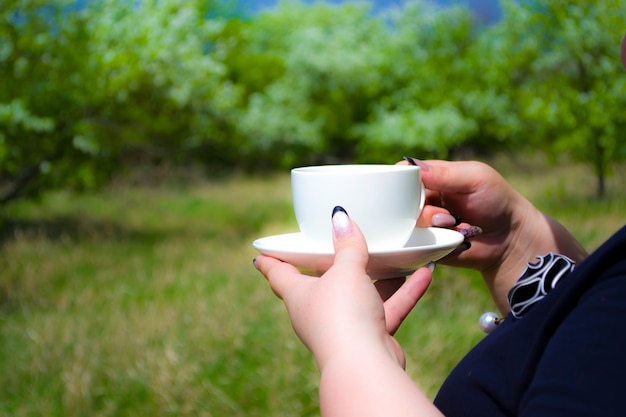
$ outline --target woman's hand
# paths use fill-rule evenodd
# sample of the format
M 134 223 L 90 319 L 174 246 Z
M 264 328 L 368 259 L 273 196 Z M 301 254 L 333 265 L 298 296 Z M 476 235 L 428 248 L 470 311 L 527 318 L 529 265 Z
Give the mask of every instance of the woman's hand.
M 341 208 L 335 208 L 332 218 L 335 253 L 334 265 L 320 278 L 303 275 L 291 265 L 267 256 L 257 256 L 254 264 L 267 278 L 273 291 L 285 303 L 295 332 L 313 354 L 321 374 L 320 389 L 320 406 L 324 416 L 357 416 L 361 417 L 385 415 L 404 416 L 442 416 L 404 371 L 405 359 L 400 346 L 392 336 L 426 290 L 432 278 L 432 272 L 427 268 L 420 268 L 394 293 L 385 302 L 366 271 L 368 256 L 366 242 L 358 227 Z
M 550 252 L 563 253 L 579 263 L 587 256 L 586 252 L 571 234 L 559 223 L 542 213 L 520 194 L 496 171 L 488 165 L 478 162 L 454 162 L 434 160 L 422 161 L 407 158 L 402 163 L 412 163 L 422 166 L 422 180 L 427 190 L 426 206 L 419 221 L 422 226 L 440 226 L 453 227 L 460 231 L 471 230 L 470 226 L 477 226 L 483 231 L 467 241 L 471 244 L 453 253 L 439 262 L 451 265 L 475 269 L 481 272 L 496 303 L 503 314 L 508 311 L 507 293 L 526 267 L 528 262 L 534 262 L 536 257 Z M 462 220 L 460 224 L 454 225 L 455 216 Z
M 392 336 L 428 287 L 432 275 L 430 269 L 424 268 L 417 271 L 392 295 L 384 302 L 366 271 L 368 256 L 366 243 L 358 227 L 342 209 L 336 209 L 332 218 L 334 233 L 333 238 L 336 252 L 334 264 L 321 278 L 303 275 L 293 266 L 273 258 L 261 255 L 255 259 L 256 266 L 267 278 L 273 291 L 285 303 L 295 330 L 300 339 L 313 352 L 320 370 L 335 353 L 353 350 L 355 345 L 386 350 L 400 366 L 404 366 L 404 357 L 398 344 Z

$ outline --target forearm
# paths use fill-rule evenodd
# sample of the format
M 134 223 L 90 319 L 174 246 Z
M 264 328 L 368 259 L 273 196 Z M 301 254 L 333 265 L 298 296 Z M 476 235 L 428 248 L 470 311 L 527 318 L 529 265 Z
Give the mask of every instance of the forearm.
M 342 353 L 330 359 L 321 371 L 320 392 L 320 403 L 322 416 L 327 417 L 339 416 L 343 417 L 356 416 L 360 417 L 375 416 L 392 416 L 396 417 L 411 416 L 443 416 L 411 379 L 397 362 L 387 352 L 363 348 Z

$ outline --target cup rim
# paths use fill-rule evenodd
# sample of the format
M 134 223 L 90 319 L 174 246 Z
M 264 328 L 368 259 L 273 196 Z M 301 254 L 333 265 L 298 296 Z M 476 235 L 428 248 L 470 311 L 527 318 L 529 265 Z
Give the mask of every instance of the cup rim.
M 410 165 L 399 165 L 377 164 L 330 164 L 326 165 L 317 165 L 297 167 L 291 170 L 292 173 L 363 173 L 378 173 L 389 172 L 412 171 L 419 171 L 421 167 Z

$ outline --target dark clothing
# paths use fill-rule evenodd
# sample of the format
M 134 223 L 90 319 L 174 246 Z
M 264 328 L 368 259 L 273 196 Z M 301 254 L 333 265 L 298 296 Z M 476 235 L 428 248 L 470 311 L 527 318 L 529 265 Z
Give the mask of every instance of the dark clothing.
M 448 417 L 483 417 L 516 416 L 523 417 L 626 416 L 626 227 L 624 227 L 584 261 L 520 319 L 516 319 L 511 314 L 458 364 L 443 385 L 435 400 L 435 405 Z

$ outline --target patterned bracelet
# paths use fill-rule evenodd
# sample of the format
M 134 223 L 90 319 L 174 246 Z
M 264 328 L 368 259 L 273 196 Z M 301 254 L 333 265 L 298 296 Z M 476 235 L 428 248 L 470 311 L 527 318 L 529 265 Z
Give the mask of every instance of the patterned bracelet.
M 566 276 L 574 270 L 575 266 L 575 262 L 566 256 L 559 254 L 549 253 L 543 256 L 538 256 L 538 262 L 534 263 L 528 263 L 525 271 L 511 289 L 508 295 L 508 301 L 511 308 L 511 312 L 512 316 L 519 319 L 525 314 L 538 302 L 546 296 L 548 292 L 554 288 L 562 278 Z M 499 317 L 494 313 L 484 313 L 480 319 L 479 324 L 482 330 L 489 333 L 505 319 Z
M 539 301 L 545 297 L 549 291 L 555 287 L 561 279 L 573 271 L 576 263 L 566 256 L 559 254 L 549 253 L 542 257 L 536 257 L 539 259 L 537 263 L 528 263 L 526 270 L 511 289 L 508 295 L 508 299 L 512 314 L 515 318 L 520 318 L 534 306 Z

